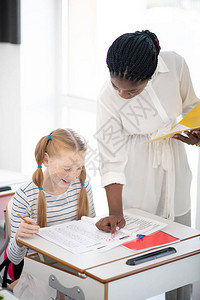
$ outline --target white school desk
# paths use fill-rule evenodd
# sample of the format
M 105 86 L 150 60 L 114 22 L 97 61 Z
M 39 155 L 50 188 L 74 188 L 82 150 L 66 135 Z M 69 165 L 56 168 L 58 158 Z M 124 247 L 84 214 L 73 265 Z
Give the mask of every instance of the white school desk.
M 76 255 L 55 244 L 48 241 L 37 235 L 29 239 L 20 239 L 20 242 L 32 249 L 47 256 L 55 261 L 55 266 L 35 260 L 36 255 L 29 256 L 25 258 L 24 270 L 25 270 L 38 278 L 54 287 L 60 286 L 59 290 L 64 292 L 64 288 L 68 289 L 72 299 L 81 300 L 113 300 L 132 299 L 137 300 L 149 298 L 181 286 L 200 280 L 200 232 L 191 228 L 150 214 L 136 209 L 130 209 L 127 211 L 165 222 L 169 225 L 162 230 L 177 237 L 182 240 L 172 245 L 176 250 L 176 253 L 144 263 L 134 266 L 130 266 L 126 264 L 127 259 L 140 255 L 133 252 L 120 246 L 103 253 L 91 252 Z M 146 253 L 155 251 L 155 249 L 144 251 Z

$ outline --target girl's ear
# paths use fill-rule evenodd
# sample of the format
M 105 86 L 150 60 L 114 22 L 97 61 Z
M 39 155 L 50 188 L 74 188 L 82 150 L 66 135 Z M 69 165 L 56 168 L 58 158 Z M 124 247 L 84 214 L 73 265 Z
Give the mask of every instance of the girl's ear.
M 45 167 L 48 167 L 49 160 L 49 156 L 48 153 L 45 152 L 44 156 L 43 163 Z

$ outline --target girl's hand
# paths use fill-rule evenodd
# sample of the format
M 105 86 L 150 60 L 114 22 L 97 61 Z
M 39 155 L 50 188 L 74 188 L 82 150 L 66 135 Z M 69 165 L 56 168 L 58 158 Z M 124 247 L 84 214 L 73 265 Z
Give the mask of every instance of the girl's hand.
M 31 237 L 35 234 L 39 232 L 39 230 L 40 226 L 36 225 L 36 221 L 28 217 L 24 218 L 31 224 L 26 223 L 23 219 L 22 222 L 20 224 L 15 236 L 16 240 L 18 246 L 22 247 L 23 246 L 22 244 L 18 242 L 18 238 L 22 237 L 23 238 L 27 238 Z
M 97 228 L 100 230 L 107 232 L 115 233 L 117 227 L 119 227 L 119 229 L 124 227 L 126 223 L 124 218 L 123 215 L 119 214 L 120 215 L 111 215 L 107 217 L 100 219 L 96 224 Z
M 200 130 L 195 130 L 191 132 L 189 131 L 185 131 L 184 133 L 188 136 L 184 136 L 180 134 L 178 134 L 175 135 L 171 138 L 177 139 L 181 141 L 190 145 L 196 145 L 200 143 Z

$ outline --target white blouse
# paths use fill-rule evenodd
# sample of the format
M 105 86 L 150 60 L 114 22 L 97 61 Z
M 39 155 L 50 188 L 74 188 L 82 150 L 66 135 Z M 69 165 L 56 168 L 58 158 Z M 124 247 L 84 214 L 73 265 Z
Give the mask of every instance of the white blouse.
M 142 93 L 132 98 L 127 100 L 120 97 L 109 81 L 104 86 L 98 98 L 97 115 L 97 131 L 96 136 L 98 143 L 101 160 L 100 170 L 103 186 L 115 183 L 123 184 L 123 200 L 124 208 L 133 207 L 139 208 L 166 218 L 174 219 L 175 216 L 180 216 L 186 213 L 190 210 L 190 194 L 191 172 L 187 160 L 184 143 L 171 138 L 166 139 L 147 144 L 145 142 L 159 135 L 168 131 L 177 121 L 178 116 L 187 114 L 199 101 L 194 92 L 188 68 L 183 58 L 179 55 L 173 52 L 161 52 L 159 56 L 158 65 L 152 79 L 148 83 Z

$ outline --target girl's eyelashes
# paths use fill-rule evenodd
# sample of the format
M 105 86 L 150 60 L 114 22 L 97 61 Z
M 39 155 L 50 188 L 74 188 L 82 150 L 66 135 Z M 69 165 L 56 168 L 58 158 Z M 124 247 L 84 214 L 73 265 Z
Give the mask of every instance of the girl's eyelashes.
M 73 169 L 71 168 L 64 168 L 64 171 L 69 172 Z M 77 170 L 77 171 L 81 171 L 82 169 L 82 167 L 78 167 Z

